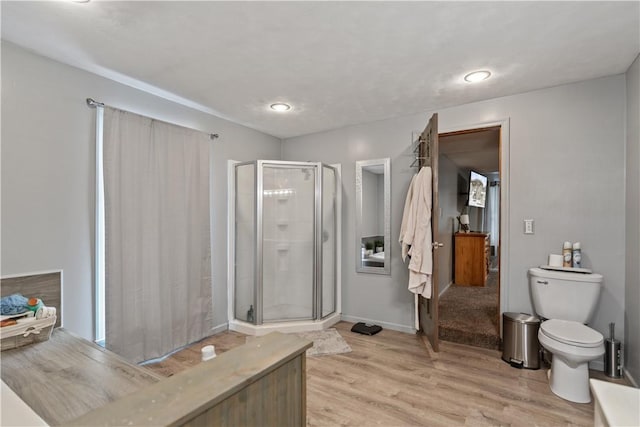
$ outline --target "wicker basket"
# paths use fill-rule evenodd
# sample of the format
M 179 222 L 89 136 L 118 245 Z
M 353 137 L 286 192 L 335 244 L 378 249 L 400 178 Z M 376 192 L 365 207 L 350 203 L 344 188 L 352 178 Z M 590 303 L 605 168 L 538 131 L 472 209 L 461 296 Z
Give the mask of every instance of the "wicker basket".
M 0 351 L 16 348 L 34 343 L 49 340 L 56 321 L 56 316 L 46 318 L 38 319 L 32 321 L 4 327 L 0 328 Z

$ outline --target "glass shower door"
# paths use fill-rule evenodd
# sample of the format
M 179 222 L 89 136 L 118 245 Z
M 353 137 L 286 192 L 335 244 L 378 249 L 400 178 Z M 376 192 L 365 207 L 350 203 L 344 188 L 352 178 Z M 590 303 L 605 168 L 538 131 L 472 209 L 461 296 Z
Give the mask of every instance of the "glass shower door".
M 255 283 L 256 213 L 256 167 L 255 163 L 236 165 L 235 170 L 236 195 L 235 204 L 235 282 L 234 291 L 235 295 L 234 310 L 236 319 L 255 324 L 257 305 L 255 290 Z
M 262 248 L 262 321 L 266 323 L 276 321 L 313 319 L 314 315 L 314 237 L 316 169 L 314 165 L 274 164 L 259 162 L 262 166 L 262 183 L 261 208 L 257 214 L 261 216 Z
M 336 218 L 337 182 L 335 169 L 322 164 L 322 230 L 321 234 L 322 238 L 321 250 L 322 250 L 321 304 L 321 317 L 323 318 L 335 312 L 336 300 L 335 288 L 336 280 Z

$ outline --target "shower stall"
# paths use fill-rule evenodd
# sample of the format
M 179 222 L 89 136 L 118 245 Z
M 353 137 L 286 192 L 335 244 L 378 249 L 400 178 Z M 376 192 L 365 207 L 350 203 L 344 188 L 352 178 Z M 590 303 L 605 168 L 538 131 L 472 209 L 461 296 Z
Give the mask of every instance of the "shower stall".
M 230 163 L 229 244 L 229 328 L 249 335 L 262 335 L 272 331 L 295 332 L 324 329 L 340 320 L 340 198 L 339 168 L 321 163 L 306 162 L 256 160 L 251 162 Z

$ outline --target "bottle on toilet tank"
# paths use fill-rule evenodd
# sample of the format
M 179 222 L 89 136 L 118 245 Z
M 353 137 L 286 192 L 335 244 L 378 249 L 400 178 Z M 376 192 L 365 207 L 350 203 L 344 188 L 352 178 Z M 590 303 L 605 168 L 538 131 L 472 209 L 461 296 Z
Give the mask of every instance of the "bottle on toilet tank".
M 563 245 L 563 267 L 571 267 L 572 265 L 572 246 L 571 242 L 566 241 Z
M 581 268 L 581 253 L 580 242 L 577 242 L 573 244 L 572 251 L 572 267 L 575 268 Z

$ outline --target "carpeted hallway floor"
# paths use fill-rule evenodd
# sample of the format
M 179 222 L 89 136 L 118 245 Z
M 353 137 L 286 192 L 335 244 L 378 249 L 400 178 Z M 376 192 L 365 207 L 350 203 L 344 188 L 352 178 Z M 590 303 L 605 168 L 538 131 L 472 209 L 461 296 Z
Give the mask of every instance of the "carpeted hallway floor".
M 451 285 L 439 299 L 439 338 L 442 340 L 491 349 L 500 349 L 498 293 L 497 287 L 498 277 L 498 271 L 491 271 L 485 287 L 459 286 Z

